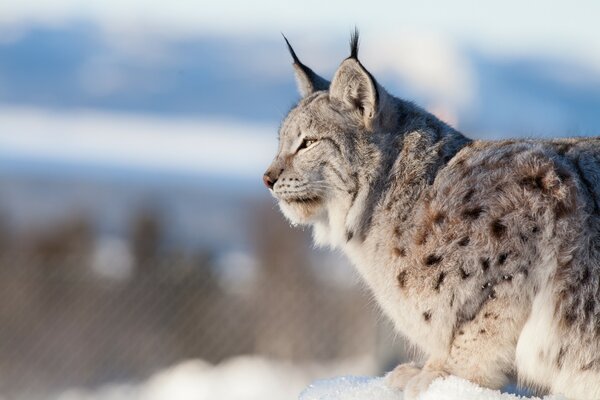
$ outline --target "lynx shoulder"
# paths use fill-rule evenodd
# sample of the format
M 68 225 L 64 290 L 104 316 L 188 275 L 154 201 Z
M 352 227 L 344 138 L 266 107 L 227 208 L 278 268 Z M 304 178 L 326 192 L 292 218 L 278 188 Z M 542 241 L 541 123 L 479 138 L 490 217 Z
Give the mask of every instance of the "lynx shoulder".
M 389 94 L 358 60 L 358 34 L 351 38 L 351 55 L 342 62 L 330 83 L 302 63 L 288 44 L 302 98 L 284 120 L 280 130 L 278 152 L 263 178 L 287 218 L 294 224 L 312 225 L 316 243 L 343 250 L 367 283 L 384 312 L 391 318 L 397 329 L 429 357 L 424 365 L 402 364 L 386 376 L 389 384 L 403 389 L 407 399 L 415 399 L 435 378 L 453 374 L 490 388 L 500 388 L 515 371 L 521 383 L 579 400 L 600 398 L 600 194 L 600 138 L 580 138 L 552 140 L 473 141 L 419 107 Z

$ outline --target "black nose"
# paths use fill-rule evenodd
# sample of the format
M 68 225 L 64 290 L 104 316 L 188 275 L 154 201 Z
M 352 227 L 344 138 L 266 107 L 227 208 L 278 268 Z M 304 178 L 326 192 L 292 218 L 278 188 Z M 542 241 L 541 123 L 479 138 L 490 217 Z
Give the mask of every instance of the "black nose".
M 265 185 L 268 189 L 273 189 L 273 187 L 277 180 L 277 178 L 273 178 L 268 174 L 264 174 L 263 177 L 263 181 Z

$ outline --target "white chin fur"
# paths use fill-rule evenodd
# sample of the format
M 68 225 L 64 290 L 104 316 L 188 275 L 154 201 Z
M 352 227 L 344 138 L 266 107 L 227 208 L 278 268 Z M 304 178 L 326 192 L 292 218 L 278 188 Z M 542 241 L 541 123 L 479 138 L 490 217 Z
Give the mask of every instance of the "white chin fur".
M 286 203 L 282 201 L 279 201 L 278 204 L 284 216 L 288 219 L 290 223 L 294 225 L 301 224 L 297 215 L 292 208 Z
M 279 206 L 281 210 L 285 217 L 289 220 L 292 225 L 306 225 L 313 224 L 319 220 L 319 217 L 322 212 L 323 208 L 322 206 L 312 207 L 299 206 L 288 203 L 284 201 L 279 201 Z

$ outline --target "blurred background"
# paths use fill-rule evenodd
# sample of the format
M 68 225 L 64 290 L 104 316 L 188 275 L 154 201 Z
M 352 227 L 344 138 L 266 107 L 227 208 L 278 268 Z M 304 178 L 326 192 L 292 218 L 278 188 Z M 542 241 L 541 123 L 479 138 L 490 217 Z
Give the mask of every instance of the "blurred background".
M 278 124 L 298 98 L 290 59 L 279 32 L 285 33 L 305 63 L 328 79 L 348 53 L 348 37 L 355 24 L 362 30 L 360 59 L 384 86 L 395 95 L 415 101 L 473 138 L 536 137 L 600 134 L 600 2 L 506 1 L 493 3 L 461 0 L 451 2 L 315 1 L 289 2 L 269 0 L 174 1 L 106 0 L 21 0 L 0 2 L 0 399 L 249 399 L 274 400 L 293 399 L 314 379 L 340 375 L 382 373 L 407 356 L 407 349 L 388 324 L 346 260 L 337 254 L 311 248 L 310 232 L 289 228 L 260 180 L 276 149 Z

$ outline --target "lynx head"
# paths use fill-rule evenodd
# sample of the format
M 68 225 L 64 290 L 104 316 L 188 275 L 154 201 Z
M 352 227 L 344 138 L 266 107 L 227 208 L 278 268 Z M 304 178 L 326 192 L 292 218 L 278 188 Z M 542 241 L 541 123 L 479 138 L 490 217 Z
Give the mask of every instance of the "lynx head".
M 331 206 L 335 204 L 335 210 L 345 209 L 346 215 L 356 199 L 359 189 L 358 176 L 361 168 L 372 161 L 374 137 L 384 126 L 385 107 L 390 98 L 358 60 L 358 32 L 351 36 L 351 55 L 342 62 L 330 83 L 301 62 L 286 39 L 291 56 L 301 99 L 285 118 L 279 132 L 279 145 L 277 154 L 263 177 L 264 183 L 278 200 L 284 214 L 293 224 L 311 224 L 331 220 Z

